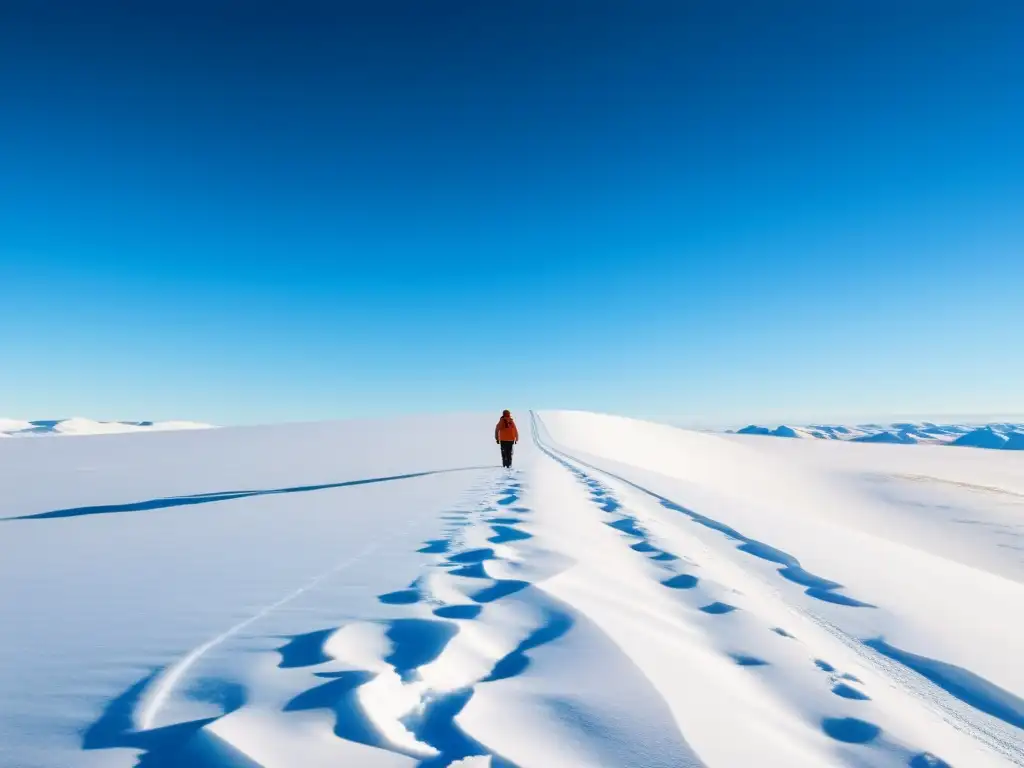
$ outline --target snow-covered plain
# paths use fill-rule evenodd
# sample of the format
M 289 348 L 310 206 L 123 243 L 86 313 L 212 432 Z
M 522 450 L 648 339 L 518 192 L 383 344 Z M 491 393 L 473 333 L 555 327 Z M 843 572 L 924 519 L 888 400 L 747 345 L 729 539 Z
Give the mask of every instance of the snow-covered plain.
M 522 416 L 514 473 L 500 469 L 489 414 L 47 440 L 0 440 L 0 766 L 290 767 L 347 766 L 565 766 L 959 766 L 1024 766 L 1024 453 L 706 434 L 604 415 L 555 411 Z
M 0 418 L 0 437 L 18 437 L 52 435 L 85 435 L 147 432 L 189 429 L 205 429 L 213 426 L 205 423 L 186 421 L 165 421 L 161 422 L 145 421 L 98 421 L 81 417 L 74 417 L 66 419 L 25 420 L 6 418 Z

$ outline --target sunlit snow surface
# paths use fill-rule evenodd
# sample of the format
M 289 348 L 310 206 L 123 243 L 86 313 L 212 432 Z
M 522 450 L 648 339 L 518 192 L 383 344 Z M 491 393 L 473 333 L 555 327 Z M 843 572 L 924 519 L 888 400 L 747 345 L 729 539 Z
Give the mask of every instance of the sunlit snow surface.
M 522 434 L 512 474 L 500 469 L 490 414 L 0 442 L 0 766 L 38 766 L 277 766 L 538 766 L 1024 766 L 1024 453 L 706 434 L 603 415 L 554 412 L 517 415 Z

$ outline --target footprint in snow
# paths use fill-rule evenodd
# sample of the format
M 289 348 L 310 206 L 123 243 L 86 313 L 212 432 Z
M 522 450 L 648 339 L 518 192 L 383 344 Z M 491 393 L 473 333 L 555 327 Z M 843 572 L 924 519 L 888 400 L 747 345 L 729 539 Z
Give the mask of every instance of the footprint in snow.
M 281 659 L 278 665 L 279 668 L 295 668 L 318 665 L 327 662 L 331 658 L 324 652 L 323 647 L 327 640 L 337 630 L 334 628 L 328 628 L 291 636 L 286 644 L 278 649 Z
M 484 567 L 483 562 L 476 562 L 448 571 L 452 575 L 466 578 L 481 579 L 490 579 Z
M 495 556 L 494 550 L 489 548 L 482 548 L 480 549 L 470 550 L 449 556 L 448 562 L 462 564 L 484 562 L 482 561 L 493 559 Z
M 472 595 L 471 598 L 478 603 L 490 603 L 520 591 L 530 586 L 528 582 L 516 580 L 500 580 L 494 584 L 479 591 Z
M 743 654 L 730 654 L 731 658 L 740 666 L 766 666 L 770 663 L 760 658 Z
M 501 544 L 530 539 L 533 536 L 508 525 L 494 525 L 492 527 L 495 535 L 487 540 L 492 543 Z
M 475 619 L 480 613 L 483 608 L 479 605 L 452 605 L 438 608 L 434 610 L 434 615 L 447 619 Z
M 697 586 L 699 579 L 689 574 L 679 574 L 661 582 L 665 586 L 674 589 L 691 589 Z
M 668 552 L 663 551 L 657 555 L 650 558 L 655 561 L 660 561 L 665 562 L 678 560 L 680 559 L 678 556 Z
M 447 644 L 458 633 L 458 626 L 448 621 L 412 618 L 394 619 L 389 624 L 386 635 L 392 644 L 392 651 L 384 660 L 394 668 L 404 682 L 414 679 L 418 676 L 418 669 L 436 659 Z
M 838 741 L 853 744 L 865 744 L 875 740 L 882 732 L 881 728 L 871 723 L 855 718 L 825 718 L 822 722 L 822 728 L 827 735 Z
M 637 538 L 646 539 L 645 532 L 638 528 L 634 519 L 629 517 L 623 517 L 613 522 L 605 524 L 623 533 Z
M 932 754 L 927 752 L 917 754 L 912 757 L 908 764 L 908 768 L 952 768 L 951 765 Z
M 424 554 L 441 554 L 447 552 L 450 545 L 450 541 L 446 539 L 428 540 L 423 547 L 417 551 Z
M 722 615 L 730 613 L 738 609 L 734 606 L 726 603 L 719 602 L 715 602 L 698 609 L 705 613 L 713 615 Z
M 846 699 L 860 701 L 867 701 L 871 698 L 852 686 L 845 683 L 838 683 L 832 687 L 832 693 Z
M 378 596 L 378 600 L 382 603 L 392 605 L 407 605 L 414 604 L 420 601 L 421 596 L 418 589 L 409 589 L 383 594 Z

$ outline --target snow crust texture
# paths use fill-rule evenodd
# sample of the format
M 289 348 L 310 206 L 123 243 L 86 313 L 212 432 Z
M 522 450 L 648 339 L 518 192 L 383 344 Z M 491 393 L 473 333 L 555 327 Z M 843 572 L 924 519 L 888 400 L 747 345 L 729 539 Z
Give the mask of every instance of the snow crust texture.
M 101 441 L 4 441 L 0 448 L 4 497 L 0 524 L 0 765 L 168 767 L 416 766 L 464 768 L 822 766 L 1024 766 L 1024 470 L 1023 454 L 816 440 L 769 441 L 744 435 L 712 435 L 588 412 L 521 414 L 514 470 L 501 470 L 488 414 L 110 437 Z

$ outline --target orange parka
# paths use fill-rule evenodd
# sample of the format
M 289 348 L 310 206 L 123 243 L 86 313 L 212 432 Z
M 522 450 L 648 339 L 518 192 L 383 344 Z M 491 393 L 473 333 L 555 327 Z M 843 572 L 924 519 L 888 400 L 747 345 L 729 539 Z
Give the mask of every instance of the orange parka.
M 499 420 L 495 428 L 495 440 L 501 442 L 509 441 L 514 442 L 518 441 L 518 431 L 514 421 L 507 410 Z

